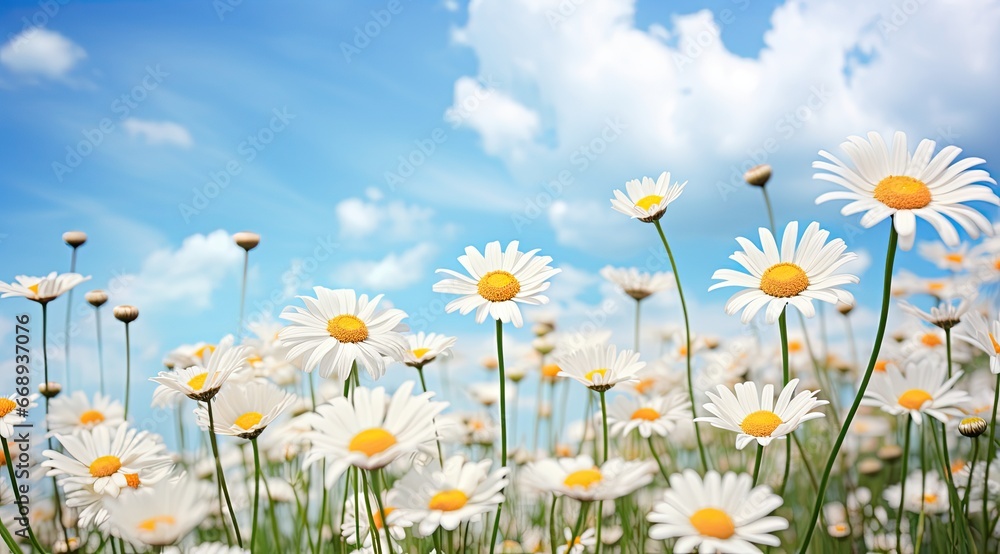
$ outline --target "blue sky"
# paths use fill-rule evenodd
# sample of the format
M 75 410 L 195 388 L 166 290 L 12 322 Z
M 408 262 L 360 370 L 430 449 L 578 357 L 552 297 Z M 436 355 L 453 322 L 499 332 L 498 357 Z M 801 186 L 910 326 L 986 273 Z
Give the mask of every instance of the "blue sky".
M 810 165 L 820 148 L 835 152 L 846 136 L 872 130 L 957 144 L 969 155 L 996 161 L 999 154 L 992 123 L 1000 119 L 997 102 L 1000 3 L 759 1 L 674 2 L 573 0 L 551 1 L 257 3 L 221 2 L 5 2 L 0 11 L 0 99 L 0 168 L 0 279 L 68 269 L 69 249 L 59 240 L 63 230 L 84 229 L 92 238 L 80 251 L 79 271 L 94 278 L 81 289 L 110 288 L 113 304 L 134 302 L 143 313 L 134 327 L 138 372 L 151 376 L 165 352 L 180 343 L 213 342 L 236 327 L 241 257 L 225 233 L 252 229 L 264 238 L 251 257 L 248 314 L 276 314 L 315 284 L 380 294 L 412 315 L 415 328 L 459 335 L 460 364 L 471 366 L 490 350 L 490 327 L 477 328 L 470 317 L 441 314 L 434 268 L 455 268 L 464 246 L 519 239 L 524 249 L 539 248 L 565 271 L 553 281 L 551 311 L 571 330 L 603 313 L 618 342 L 628 344 L 631 306 L 595 275 L 606 264 L 665 269 L 654 230 L 610 210 L 611 192 L 629 179 L 669 171 L 689 189 L 664 221 L 696 312 L 693 326 L 705 333 L 739 332 L 739 322 L 721 312 L 727 293 L 706 293 L 714 269 L 728 266 L 737 235 L 753 235 L 766 218 L 758 192 L 733 180 L 745 167 L 764 160 L 776 167 L 771 189 L 779 220 L 818 220 L 862 255 L 862 284 L 853 290 L 869 311 L 876 301 L 887 227 L 863 231 L 833 205 L 813 206 L 813 198 L 830 187 L 812 179 Z M 82 324 L 73 349 L 86 383 L 96 383 L 89 313 L 77 294 L 74 319 Z M 664 298 L 646 311 L 651 351 L 656 327 L 680 324 L 675 301 Z M 12 314 L 37 308 L 6 299 L 0 303 L 0 337 L 9 338 Z M 119 328 L 106 316 L 110 367 L 121 363 Z M 899 263 L 925 273 L 929 267 L 908 252 Z M 528 329 L 510 334 L 514 345 L 531 339 Z M 60 329 L 66 306 L 61 299 L 53 308 Z M 139 379 L 140 395 L 153 387 Z M 917 238 L 934 238 L 928 227 Z

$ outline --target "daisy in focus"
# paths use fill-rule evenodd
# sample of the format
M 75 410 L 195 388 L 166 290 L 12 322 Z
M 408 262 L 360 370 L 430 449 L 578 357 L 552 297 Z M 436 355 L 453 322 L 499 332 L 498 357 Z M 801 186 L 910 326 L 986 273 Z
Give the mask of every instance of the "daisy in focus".
M 446 407 L 448 403 L 430 401 L 433 393 L 411 395 L 415 383 L 407 380 L 389 399 L 384 388 L 368 389 L 360 386 L 353 391 L 353 399 L 339 397 L 326 404 L 317 407 L 316 412 L 305 416 L 313 430 L 304 434 L 303 439 L 312 444 L 303 462 L 306 467 L 323 459 L 327 461 L 327 486 L 332 487 L 342 473 L 352 466 L 370 470 L 384 467 L 399 457 L 421 451 L 429 453 L 434 451 L 437 434 L 434 418 Z
M 402 360 L 405 365 L 419 369 L 438 358 L 451 356 L 452 349 L 458 338 L 432 333 L 426 333 L 422 331 L 414 335 L 408 335 L 406 338 L 409 350 L 405 351 Z
M 945 244 L 952 247 L 959 246 L 960 238 L 951 220 L 957 223 L 974 239 L 981 234 L 993 235 L 993 226 L 985 216 L 964 203 L 977 200 L 1000 206 L 1000 199 L 988 187 L 977 183 L 997 184 L 985 170 L 971 168 L 986 162 L 979 158 L 967 158 L 952 164 L 962 150 L 950 144 L 933 156 L 936 142 L 923 139 L 912 154 L 908 151 L 906 133 L 895 132 L 890 150 L 880 134 L 871 131 L 866 139 L 853 135 L 840 146 L 851 162 L 850 166 L 824 150 L 818 154 L 827 160 L 813 162 L 813 168 L 824 171 L 815 174 L 814 178 L 831 182 L 848 190 L 824 193 L 815 200 L 817 204 L 833 200 L 851 201 L 840 211 L 845 216 L 864 212 L 859 224 L 868 229 L 891 216 L 903 251 L 912 248 L 916 234 L 916 216 L 924 219 L 934 227 Z
M 234 344 L 234 339 L 231 334 L 222 339 L 208 358 L 207 368 L 197 365 L 186 368 L 163 371 L 150 380 L 159 384 L 153 395 L 153 403 L 164 402 L 170 397 L 180 394 L 197 401 L 208 401 L 216 395 L 227 380 L 236 372 L 247 368 L 246 358 L 250 347 Z
M 751 381 L 735 384 L 735 394 L 723 385 L 717 385 L 717 393 L 705 392 L 712 401 L 702 407 L 716 417 L 698 417 L 695 422 L 706 422 L 715 427 L 736 432 L 736 447 L 741 450 L 755 440 L 760 446 L 767 446 L 773 439 L 783 439 L 796 430 L 803 422 L 823 417 L 825 413 L 812 411 L 829 402 L 815 399 L 819 391 L 803 391 L 792 397 L 800 380 L 792 379 L 782 390 L 775 404 L 773 385 L 767 383 L 759 395 L 756 384 Z
M 595 465 L 593 459 L 585 454 L 574 458 L 544 459 L 530 463 L 523 468 L 521 478 L 524 484 L 538 491 L 560 495 L 582 501 L 595 501 L 612 500 L 628 495 L 650 483 L 657 466 L 652 461 L 626 461 L 616 458 L 610 459 L 600 466 Z
M 548 303 L 549 298 L 541 294 L 549 288 L 549 279 L 561 271 L 549 266 L 553 258 L 546 256 L 536 256 L 538 249 L 523 253 L 518 250 L 519 241 L 511 241 L 503 252 L 497 240 L 486 245 L 485 254 L 481 254 L 476 248 L 469 246 L 458 260 L 469 274 L 465 275 L 446 269 L 438 269 L 437 273 L 444 273 L 454 278 L 444 279 L 433 285 L 433 291 L 462 295 L 446 305 L 447 313 L 459 311 L 463 316 L 475 310 L 476 323 L 483 323 L 488 315 L 498 321 L 511 322 L 519 329 L 524 323 L 518 304 L 541 305 Z
M 893 365 L 887 367 L 885 373 L 876 375 L 866 392 L 861 404 L 880 408 L 884 411 L 893 415 L 904 415 L 909 414 L 918 426 L 922 423 L 924 414 L 946 423 L 952 418 L 963 417 L 963 406 L 972 399 L 966 391 L 952 388 L 963 374 L 962 370 L 955 372 L 951 378 L 947 377 L 946 368 L 933 360 L 924 359 L 918 362 L 912 362 L 906 365 L 905 373 Z
M 213 410 L 214 426 L 213 431 L 217 434 L 239 437 L 245 439 L 253 439 L 259 436 L 264 430 L 269 425 L 294 402 L 295 396 L 284 391 L 269 383 L 263 382 L 251 382 L 246 384 L 233 386 L 228 388 L 215 397 Z M 210 421 L 207 408 L 200 403 L 195 412 L 198 423 L 203 429 L 208 429 Z
M 629 296 L 638 302 L 658 292 L 669 289 L 675 285 L 673 274 L 662 272 L 648 273 L 640 271 L 636 268 L 617 268 L 610 266 L 606 266 L 600 270 L 601 276 L 617 286 Z
M 669 172 L 662 172 L 655 182 L 650 177 L 643 177 L 641 181 L 636 178 L 625 183 L 626 193 L 619 190 L 614 191 L 615 198 L 611 199 L 613 209 L 630 217 L 648 223 L 656 221 L 662 218 L 668 206 L 679 197 L 688 182 L 670 184 L 671 176 Z
M 306 307 L 289 306 L 284 309 L 280 317 L 292 323 L 279 331 L 279 345 L 288 348 L 287 356 L 289 360 L 301 359 L 301 368 L 309 373 L 318 367 L 323 378 L 338 377 L 342 382 L 349 377 L 354 363 L 366 369 L 374 380 L 384 375 L 389 362 L 402 360 L 409 345 L 401 333 L 409 328 L 401 321 L 408 316 L 401 310 L 392 308 L 376 312 L 382 294 L 370 299 L 364 294 L 357 296 L 354 290 L 346 289 L 333 290 L 323 287 L 314 287 L 316 297 L 300 296 Z
M 413 470 L 401 479 L 388 494 L 389 504 L 397 507 L 400 517 L 413 522 L 419 536 L 429 536 L 439 528 L 449 531 L 455 530 L 460 524 L 492 511 L 504 500 L 503 490 L 508 484 L 509 468 L 502 468 L 489 472 L 493 461 L 468 462 L 461 456 L 455 456 L 446 460 L 442 469 L 436 469 L 434 464 Z
M 966 321 L 955 336 L 961 340 L 976 347 L 986 354 L 990 361 L 990 369 L 993 374 L 1000 374 L 1000 318 L 990 321 L 982 314 L 978 312 L 970 313 Z
M 642 438 L 647 439 L 654 435 L 664 437 L 673 432 L 679 422 L 690 417 L 690 402 L 683 392 L 649 398 L 627 395 L 619 396 L 608 408 L 609 433 L 617 435 L 626 436 L 636 430 Z
M 50 401 L 50 412 L 47 418 L 49 437 L 58 434 L 72 434 L 78 431 L 89 431 L 99 426 L 105 426 L 116 430 L 124 421 L 124 409 L 121 403 L 99 393 L 95 393 L 92 401 L 83 391 L 76 391 L 71 394 L 58 396 Z
M 23 423 L 26 418 L 18 412 L 21 407 L 17 402 L 20 397 L 17 393 L 13 393 L 6 397 L 0 397 L 0 436 L 6 439 L 10 439 L 14 432 L 14 426 Z M 37 404 L 32 403 L 32 405 L 23 408 L 33 407 Z
M 733 554 L 762 552 L 755 544 L 779 547 L 781 540 L 772 534 L 786 529 L 790 526 L 785 518 L 768 515 L 782 505 L 782 498 L 774 493 L 765 485 L 752 487 L 751 475 L 728 472 L 723 476 L 710 470 L 703 479 L 694 471 L 689 469 L 670 477 L 670 488 L 664 492 L 663 501 L 655 505 L 647 519 L 653 524 L 648 533 L 653 540 L 677 539 L 673 551 L 687 553 L 697 551 L 702 554 L 728 553 Z
M 603 346 L 598 345 L 575 351 L 560 358 L 558 364 L 560 370 L 557 376 L 568 377 L 582 384 L 595 391 L 602 392 L 609 390 L 619 383 L 636 383 L 640 380 L 637 374 L 646 367 L 646 363 L 639 361 L 639 354 L 628 350 L 617 351 L 615 345 Z
M 809 224 L 797 246 L 798 222 L 792 221 L 786 226 L 779 249 L 771 232 L 765 228 L 759 229 L 762 250 L 745 238 L 736 238 L 743 250 L 729 257 L 745 268 L 749 274 L 727 269 L 716 270 L 712 278 L 723 281 L 710 286 L 709 291 L 724 287 L 740 287 L 747 289 L 732 295 L 725 307 L 726 313 L 732 315 L 743 309 L 741 321 L 748 324 L 759 310 L 766 307 L 765 319 L 768 324 L 774 324 L 787 305 L 792 305 L 807 317 L 815 316 L 814 299 L 835 305 L 839 303 L 854 304 L 853 296 L 839 287 L 846 284 L 859 282 L 857 276 L 836 272 L 843 266 L 858 257 L 853 253 L 845 253 L 846 245 L 842 239 L 827 240 L 830 232 L 819 229 L 819 224 L 815 222 Z
M 76 273 L 57 274 L 57 272 L 53 272 L 43 277 L 35 277 L 20 275 L 15 277 L 16 281 L 9 283 L 0 281 L 0 298 L 15 297 L 22 297 L 43 304 L 50 302 L 83 282 L 90 280 L 89 276 L 85 277 Z

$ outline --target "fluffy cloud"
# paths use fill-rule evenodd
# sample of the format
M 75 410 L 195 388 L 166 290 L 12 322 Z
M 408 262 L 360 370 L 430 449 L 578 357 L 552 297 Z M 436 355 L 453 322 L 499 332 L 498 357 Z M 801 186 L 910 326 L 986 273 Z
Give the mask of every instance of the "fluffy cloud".
M 149 144 L 165 144 L 188 148 L 194 143 L 187 129 L 180 124 L 168 121 L 151 121 L 129 118 L 123 122 L 123 128 L 131 138 L 142 138 Z
M 120 297 L 124 302 L 136 305 L 142 310 L 148 308 L 159 309 L 172 306 L 188 311 L 185 315 L 202 311 L 210 307 L 213 293 L 224 285 L 228 278 L 235 278 L 241 266 L 243 252 L 233 241 L 230 235 L 219 229 L 207 235 L 196 234 L 186 238 L 178 249 L 163 249 L 152 252 L 144 261 L 138 274 L 120 276 L 121 282 L 128 283 L 127 288 L 121 292 Z
M 436 247 L 430 243 L 422 242 L 400 253 L 390 253 L 380 260 L 356 260 L 343 263 L 333 276 L 334 282 L 349 286 L 358 286 L 377 292 L 402 289 L 415 283 L 428 275 L 427 263 L 436 253 Z
M 87 55 L 84 49 L 59 33 L 44 28 L 32 27 L 15 36 L 0 48 L 0 63 L 12 72 L 32 76 L 39 76 L 51 79 L 59 79 L 67 75 L 80 60 L 84 59 Z
M 390 243 L 411 242 L 420 237 L 447 235 L 451 233 L 451 226 L 445 226 L 439 229 L 434 222 L 434 211 L 428 208 L 409 204 L 399 201 L 383 202 L 381 197 L 368 192 L 369 201 L 355 197 L 344 199 L 336 205 L 335 210 L 341 236 L 347 239 L 357 239 L 379 237 Z
M 484 88 L 477 80 L 467 77 L 462 77 L 456 81 L 454 89 L 454 104 L 446 111 L 445 119 L 456 125 L 464 125 L 478 132 L 482 138 L 484 150 L 490 154 L 512 159 L 520 162 L 525 154 L 522 145 L 533 140 L 539 129 L 539 115 L 493 87 L 494 83 L 488 83 L 491 88 Z

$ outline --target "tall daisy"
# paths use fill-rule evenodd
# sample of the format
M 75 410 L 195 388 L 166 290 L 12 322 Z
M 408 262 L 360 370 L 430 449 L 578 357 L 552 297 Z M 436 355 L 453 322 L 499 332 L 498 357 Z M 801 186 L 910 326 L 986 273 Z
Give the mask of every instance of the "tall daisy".
M 965 324 L 959 328 L 960 333 L 955 334 L 957 338 L 978 348 L 986 354 L 990 361 L 991 372 L 996 375 L 1000 375 L 1000 319 L 989 321 L 982 313 L 974 312 L 968 316 Z
M 197 401 L 207 401 L 214 397 L 233 373 L 245 369 L 249 347 L 234 344 L 234 336 L 228 335 L 221 340 L 208 359 L 207 367 L 196 365 L 186 368 L 159 372 L 158 376 L 149 379 L 159 384 L 153 395 L 153 402 L 163 402 L 162 397 L 180 394 Z
M 88 431 L 100 426 L 105 426 L 116 430 L 124 422 L 124 409 L 121 403 L 112 399 L 108 396 L 99 393 L 95 394 L 92 401 L 83 391 L 76 391 L 71 394 L 54 398 L 51 403 L 47 421 L 50 435 L 61 434 L 72 434 L 78 431 Z
M 679 422 L 688 418 L 690 414 L 690 406 L 686 395 L 678 393 L 653 397 L 643 397 L 631 395 L 621 395 L 608 407 L 608 419 L 611 433 L 624 437 L 636 430 L 643 439 L 648 439 L 654 435 L 665 437 L 673 432 Z
M 302 358 L 302 368 L 308 372 L 319 366 L 321 376 L 328 378 L 337 377 L 343 382 L 349 377 L 355 362 L 366 369 L 374 380 L 384 375 L 389 362 L 402 360 L 409 346 L 401 333 L 408 328 L 401 321 L 408 316 L 401 310 L 392 308 L 376 312 L 382 294 L 370 299 L 364 294 L 357 296 L 354 290 L 346 289 L 333 290 L 323 287 L 314 287 L 316 297 L 300 296 L 307 307 L 290 306 L 285 308 L 280 317 L 292 323 L 279 332 L 280 345 L 288 348 L 287 359 Z
M 862 404 L 880 408 L 884 411 L 893 415 L 910 415 L 914 423 L 918 425 L 922 423 L 924 414 L 946 423 L 952 418 L 963 417 L 962 407 L 972 399 L 966 391 L 952 388 L 964 373 L 960 371 L 955 372 L 951 378 L 947 378 L 946 368 L 933 360 L 925 360 L 906 364 L 905 373 L 895 366 L 888 366 L 884 374 L 878 374 L 865 394 Z
M 786 226 L 779 249 L 771 232 L 765 228 L 759 228 L 761 250 L 744 237 L 736 238 L 744 251 L 735 253 L 729 257 L 745 268 L 749 274 L 727 269 L 719 269 L 712 277 L 723 282 L 710 286 L 709 291 L 724 287 L 740 287 L 747 289 L 733 295 L 724 308 L 730 316 L 743 309 L 742 322 L 747 323 L 766 305 L 765 321 L 769 324 L 774 324 L 787 305 L 791 304 L 807 317 L 815 316 L 814 299 L 836 305 L 840 303 L 853 303 L 853 296 L 839 287 L 846 284 L 859 282 L 857 276 L 836 272 L 858 256 L 852 253 L 845 253 L 846 245 L 840 238 L 827 242 L 829 231 L 821 230 L 816 222 L 810 223 L 797 245 L 798 222 L 792 221 Z
M 670 289 L 675 286 L 673 274 L 662 272 L 649 273 L 640 271 L 636 268 L 617 268 L 610 266 L 606 266 L 600 270 L 600 275 L 621 289 L 625 294 L 638 301 L 642 300 L 658 292 Z
M 848 190 L 824 193 L 816 199 L 817 204 L 833 200 L 851 201 L 840 211 L 844 216 L 864 212 L 860 224 L 868 229 L 891 216 L 903 250 L 912 248 L 916 234 L 916 216 L 924 219 L 936 229 L 944 243 L 953 247 L 960 243 L 958 232 L 948 218 L 959 224 L 974 239 L 981 233 L 993 235 L 992 223 L 984 216 L 965 202 L 980 201 L 1000 205 L 1000 199 L 987 187 L 977 183 L 996 183 L 985 170 L 971 168 L 986 162 L 979 158 L 967 158 L 952 164 L 962 150 L 950 144 L 934 155 L 935 141 L 923 139 L 912 154 L 907 150 L 907 136 L 901 132 L 895 133 L 890 151 L 880 133 L 870 132 L 867 139 L 853 135 L 840 146 L 850 160 L 850 166 L 824 150 L 818 154 L 827 160 L 813 162 L 813 168 L 823 171 L 815 174 L 814 178 L 831 182 Z
M 418 369 L 440 357 L 447 357 L 451 355 L 451 350 L 457 340 L 457 338 L 433 333 L 426 333 L 422 331 L 414 335 L 407 335 L 408 350 L 404 352 L 403 359 L 404 364 Z
M 25 405 L 19 404 L 21 396 L 15 392 L 6 397 L 0 397 L 0 437 L 6 439 L 10 439 L 14 432 L 14 426 L 24 423 L 26 419 L 25 415 L 28 408 L 38 406 L 34 402 L 34 398 L 29 399 L 29 405 Z
M 752 488 L 750 475 L 729 472 L 722 476 L 710 470 L 703 479 L 694 471 L 689 469 L 670 477 L 670 488 L 664 492 L 663 501 L 655 505 L 647 520 L 653 523 L 648 534 L 653 540 L 677 539 L 673 551 L 680 553 L 698 552 L 702 554 L 731 553 L 759 553 L 760 549 L 754 545 L 780 546 L 780 539 L 772 534 L 787 529 L 789 525 L 785 518 L 768 515 L 782 505 L 782 498 L 765 485 Z
M 694 420 L 707 422 L 715 427 L 736 432 L 736 447 L 741 450 L 755 440 L 760 446 L 767 446 L 772 440 L 785 438 L 799 427 L 803 422 L 823 417 L 825 413 L 812 411 L 829 402 L 815 399 L 819 391 L 802 391 L 793 397 L 799 380 L 793 378 L 782 390 L 775 403 L 773 385 L 767 383 L 759 395 L 755 382 L 750 381 L 734 385 L 735 394 L 723 385 L 717 385 L 717 393 L 705 392 L 712 401 L 703 407 L 716 417 L 701 417 Z
M 132 543 L 153 546 L 164 546 L 174 544 L 178 542 L 205 520 L 210 510 L 209 492 L 203 483 L 190 478 L 182 477 L 174 481 L 162 483 L 157 487 L 129 495 L 124 495 L 106 503 L 111 523 L 118 532 Z
M 254 439 L 295 401 L 295 396 L 280 389 L 272 384 L 264 382 L 251 382 L 246 384 L 237 385 L 222 391 L 214 400 L 214 430 L 216 434 L 240 437 L 244 439 Z M 206 407 L 199 405 L 195 412 L 198 423 L 202 428 L 209 428 L 209 419 Z
M 614 210 L 649 224 L 662 218 L 668 206 L 680 196 L 688 182 L 670 184 L 671 176 L 669 172 L 664 172 L 654 181 L 648 177 L 627 181 L 625 185 L 626 193 L 619 190 L 614 191 L 615 198 L 610 200 Z
M 639 354 L 628 350 L 618 351 L 614 345 L 604 346 L 599 345 L 577 350 L 559 358 L 558 364 L 560 368 L 559 376 L 568 377 L 598 392 L 605 392 L 620 383 L 639 383 L 638 373 L 645 368 L 646 363 L 639 360 Z
M 51 271 L 46 277 L 35 277 L 20 275 L 15 277 L 15 281 L 8 283 L 0 281 L 0 298 L 15 297 L 22 297 L 43 304 L 47 303 L 69 291 L 81 283 L 91 279 L 76 273 L 59 274 Z
M 429 536 L 439 528 L 449 531 L 455 530 L 461 523 L 470 521 L 480 515 L 494 510 L 504 499 L 502 491 L 508 484 L 509 468 L 502 468 L 489 472 L 493 461 L 485 460 L 477 462 L 465 461 L 462 456 L 455 456 L 445 461 L 442 468 L 436 469 L 432 466 L 425 466 L 412 471 L 402 478 L 388 494 L 389 504 L 397 507 L 399 516 L 413 522 L 419 536 Z
M 352 466 L 370 470 L 382 468 L 402 456 L 422 451 L 432 453 L 437 435 L 434 419 L 448 404 L 430 401 L 434 393 L 412 394 L 414 382 L 407 381 L 388 399 L 384 388 L 371 389 L 360 387 L 354 389 L 353 402 L 345 397 L 339 397 L 326 404 L 317 407 L 316 412 L 306 416 L 313 430 L 302 437 L 311 445 L 303 464 L 307 466 L 324 459 L 328 462 L 326 486 L 332 487 L 342 473 Z
M 549 266 L 553 258 L 546 256 L 537 256 L 538 249 L 522 253 L 518 249 L 519 241 L 511 241 L 503 252 L 497 240 L 486 245 L 484 255 L 471 245 L 465 249 L 466 254 L 457 259 L 467 272 L 469 276 L 447 269 L 438 269 L 437 272 L 449 275 L 454 278 L 444 279 L 432 286 L 435 292 L 462 295 L 446 305 L 447 313 L 459 311 L 463 316 L 475 310 L 476 323 L 483 323 L 488 315 L 497 321 L 511 322 L 518 328 L 524 324 L 518 304 L 541 305 L 548 303 L 548 298 L 541 294 L 549 288 L 549 279 L 561 270 Z
M 530 463 L 524 467 L 522 478 L 524 484 L 539 491 L 568 497 L 580 501 L 599 501 L 612 500 L 626 496 L 650 483 L 657 468 L 651 461 L 627 461 L 617 458 L 611 459 L 600 465 L 596 465 L 591 457 L 583 455 L 574 458 L 544 459 Z

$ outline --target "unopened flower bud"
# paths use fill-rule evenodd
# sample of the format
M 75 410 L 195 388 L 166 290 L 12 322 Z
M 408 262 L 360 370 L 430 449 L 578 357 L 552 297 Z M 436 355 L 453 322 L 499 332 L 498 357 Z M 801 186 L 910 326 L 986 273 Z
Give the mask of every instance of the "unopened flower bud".
M 987 430 L 987 422 L 983 418 L 977 417 L 969 417 L 961 420 L 959 427 L 960 433 L 964 436 L 972 438 L 982 435 Z
M 114 308 L 113 313 L 115 318 L 125 323 L 129 323 L 137 319 L 139 314 L 138 308 L 130 305 L 121 305 Z
M 754 186 L 764 187 L 772 176 L 772 167 L 768 164 L 761 164 L 750 169 L 744 173 L 744 178 L 747 183 Z
M 899 460 L 903 455 L 903 449 L 898 445 L 891 444 L 882 446 L 878 449 L 877 454 L 878 458 L 885 462 L 893 463 Z
M 258 246 L 260 242 L 260 237 L 258 234 L 244 231 L 233 234 L 233 239 L 236 244 L 248 252 Z
M 93 290 L 86 293 L 85 296 L 86 301 L 96 308 L 100 307 L 108 301 L 108 295 L 105 291 L 97 289 L 99 290 Z
M 80 231 L 68 231 L 61 236 L 65 243 L 74 248 L 76 248 L 84 244 L 87 240 L 87 233 Z
M 45 397 L 50 399 L 55 397 L 61 392 L 62 388 L 60 384 L 55 382 L 50 382 L 39 384 L 39 392 Z

